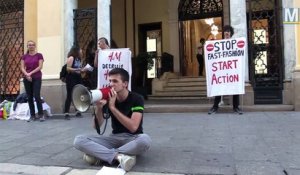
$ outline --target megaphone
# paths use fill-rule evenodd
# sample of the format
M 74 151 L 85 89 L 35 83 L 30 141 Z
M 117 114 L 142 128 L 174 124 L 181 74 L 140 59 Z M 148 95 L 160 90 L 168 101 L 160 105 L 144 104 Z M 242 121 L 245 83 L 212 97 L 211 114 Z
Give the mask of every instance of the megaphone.
M 74 87 L 72 91 L 72 101 L 74 106 L 78 111 L 83 112 L 87 111 L 89 109 L 90 105 L 102 99 L 109 99 L 110 87 L 100 89 L 90 90 L 86 87 L 80 84 L 79 84 L 75 86 Z

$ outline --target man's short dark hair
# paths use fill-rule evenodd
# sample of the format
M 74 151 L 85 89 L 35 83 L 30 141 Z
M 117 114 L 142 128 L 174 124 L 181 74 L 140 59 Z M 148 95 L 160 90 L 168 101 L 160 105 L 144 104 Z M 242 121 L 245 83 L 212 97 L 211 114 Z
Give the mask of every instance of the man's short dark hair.
M 109 76 L 114 75 L 120 74 L 118 75 L 120 75 L 123 82 L 127 81 L 128 83 L 129 81 L 129 74 L 125 69 L 121 68 L 115 68 L 110 71 L 109 72 Z
M 230 32 L 231 36 L 232 37 L 234 33 L 234 31 L 233 27 L 229 25 L 225 25 L 223 28 L 223 33 L 226 32 Z

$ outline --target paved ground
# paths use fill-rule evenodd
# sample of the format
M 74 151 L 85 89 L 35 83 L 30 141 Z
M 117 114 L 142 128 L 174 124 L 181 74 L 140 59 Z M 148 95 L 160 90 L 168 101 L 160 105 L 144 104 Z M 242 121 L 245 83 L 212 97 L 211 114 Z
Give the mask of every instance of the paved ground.
M 147 173 L 166 173 L 192 175 L 236 175 L 300 175 L 300 112 L 247 112 L 243 115 L 237 115 L 227 111 L 210 116 L 205 113 L 146 113 L 144 121 L 145 132 L 151 136 L 153 141 L 151 149 L 145 154 L 139 157 L 137 164 L 129 175 L 140 175 Z M 0 121 L 0 175 L 25 174 L 29 175 L 36 174 L 62 175 L 66 174 L 71 175 L 81 174 L 82 175 L 95 174 L 101 167 L 90 166 L 83 162 L 81 153 L 72 147 L 73 139 L 77 134 L 88 133 L 96 133 L 91 128 L 91 116 L 87 114 L 82 118 L 73 118 L 69 121 L 63 120 L 61 116 L 55 116 L 43 123 L 37 122 L 29 123 L 22 121 Z M 110 132 L 109 128 L 106 133 Z
M 180 100 L 176 99 L 170 100 L 145 100 L 145 112 L 148 113 L 182 113 L 191 112 L 200 113 L 202 112 L 207 113 L 207 112 L 213 105 L 213 98 L 208 98 L 210 99 L 200 100 Z M 294 109 L 293 105 L 245 105 L 242 103 L 242 99 L 240 96 L 241 103 L 239 107 L 244 111 L 246 112 L 269 111 L 294 111 Z M 230 96 L 226 96 L 226 98 L 224 101 L 225 105 L 220 105 L 220 110 L 223 112 L 231 112 L 232 110 L 232 105 L 230 105 L 232 101 L 230 98 Z

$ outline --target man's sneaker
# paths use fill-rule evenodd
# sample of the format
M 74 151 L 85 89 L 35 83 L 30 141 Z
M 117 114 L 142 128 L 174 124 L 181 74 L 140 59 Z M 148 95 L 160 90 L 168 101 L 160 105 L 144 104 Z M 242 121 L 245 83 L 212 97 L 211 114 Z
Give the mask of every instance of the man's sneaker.
M 244 113 L 237 107 L 238 108 L 234 108 L 233 111 L 238 114 L 241 115 Z
M 101 160 L 98 159 L 92 156 L 90 156 L 86 154 L 83 155 L 83 160 L 89 164 L 91 165 L 95 165 L 96 166 L 101 165 Z
M 118 162 L 119 161 L 121 168 L 125 170 L 125 171 L 129 171 L 136 163 L 136 158 L 135 156 L 131 156 L 123 154 L 119 154 L 117 157 Z
M 209 116 L 211 114 L 215 114 L 218 110 L 218 108 L 214 107 L 212 107 L 208 112 Z
M 82 114 L 81 113 L 77 111 L 75 115 L 76 117 L 81 118 L 82 118 Z

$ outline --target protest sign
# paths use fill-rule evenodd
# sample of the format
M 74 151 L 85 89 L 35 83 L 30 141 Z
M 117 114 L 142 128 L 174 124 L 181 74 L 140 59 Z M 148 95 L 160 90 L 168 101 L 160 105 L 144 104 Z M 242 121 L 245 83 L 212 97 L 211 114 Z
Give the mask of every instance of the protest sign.
M 128 71 L 129 75 L 129 80 L 128 89 L 131 90 L 131 77 L 132 73 L 131 56 L 131 51 L 127 48 L 122 48 L 120 49 L 110 49 L 100 50 L 98 54 L 98 89 L 102 88 L 107 87 L 109 86 L 109 82 L 108 75 L 109 71 L 114 68 L 122 68 Z
M 245 82 L 244 78 L 245 64 L 246 39 L 242 37 L 242 38 L 219 40 L 206 41 L 204 48 L 205 48 L 205 62 L 206 72 L 207 94 L 208 97 L 226 95 L 245 94 L 244 86 Z

